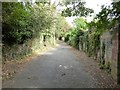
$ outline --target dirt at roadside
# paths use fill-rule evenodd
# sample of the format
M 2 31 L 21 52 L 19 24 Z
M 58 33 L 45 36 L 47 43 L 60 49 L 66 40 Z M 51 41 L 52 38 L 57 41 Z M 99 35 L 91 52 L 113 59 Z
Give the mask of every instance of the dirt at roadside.
M 30 59 L 34 56 L 33 55 L 28 58 L 29 57 L 27 57 L 22 60 L 18 61 L 8 61 L 3 64 L 2 65 L 2 81 L 4 84 L 4 81 L 10 79 L 14 78 L 14 74 L 22 70 L 22 69 L 26 64 L 29 60 L 32 60 Z
M 81 60 L 84 64 L 85 68 L 86 66 L 86 71 L 91 74 L 94 78 L 93 79 L 97 82 L 99 82 L 95 84 L 98 86 L 100 87 L 98 88 L 120 88 L 120 85 L 117 85 L 116 81 L 112 78 L 111 74 L 102 69 L 101 70 L 98 64 L 98 61 L 96 61 L 93 59 L 89 57 L 83 52 L 81 52 L 72 48 L 71 49 L 78 58 L 78 60 Z

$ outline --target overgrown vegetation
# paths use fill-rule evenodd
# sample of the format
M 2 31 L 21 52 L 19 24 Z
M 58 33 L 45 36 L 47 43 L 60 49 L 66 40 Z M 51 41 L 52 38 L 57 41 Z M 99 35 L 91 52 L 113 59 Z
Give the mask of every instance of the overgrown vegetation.
M 94 57 L 94 59 L 96 59 L 100 61 L 100 67 L 101 69 L 104 68 L 108 70 L 109 73 L 111 70 L 111 63 L 109 62 L 105 62 L 105 46 L 104 44 L 101 48 L 100 38 L 103 33 L 110 30 L 115 27 L 116 24 L 120 24 L 120 11 L 119 4 L 120 6 L 120 1 L 118 2 L 113 2 L 110 6 L 106 6 L 104 5 L 100 8 L 102 9 L 101 12 L 99 12 L 93 20 L 94 21 L 89 22 L 89 23 L 84 19 L 81 17 L 87 17 L 85 16 L 93 12 L 92 11 L 92 10 L 86 14 L 83 13 L 77 10 L 78 8 L 77 4 L 75 7 L 74 2 L 73 5 L 74 7 L 72 8 L 71 7 L 66 9 L 62 12 L 62 15 L 66 17 L 67 16 L 78 16 L 78 14 L 80 18 L 77 18 L 74 22 L 76 26 L 68 31 L 65 36 L 65 42 L 67 42 L 74 47 L 81 50 L 81 49 L 87 53 L 89 57 Z M 81 10 L 84 5 L 84 3 L 82 4 L 81 2 L 80 9 L 78 10 Z M 97 55 L 101 53 L 101 51 L 100 50 L 102 47 L 102 54 L 101 56 Z M 75 11 L 76 13 L 73 13 L 74 11 L 72 11 L 73 9 L 74 8 L 76 8 Z M 78 4 L 80 3 L 76 3 Z
M 52 24 L 51 22 L 53 21 L 52 13 L 49 12 L 51 12 L 49 4 L 45 3 L 48 5 L 46 7 L 44 4 L 40 3 L 36 3 L 36 4 L 32 6 L 32 4 L 28 3 L 19 3 L 11 2 L 9 3 L 2 3 L 3 19 L 2 24 L 3 22 L 3 30 L 2 28 L 3 34 L 3 42 L 10 45 L 11 43 L 11 45 L 18 44 L 22 44 L 28 40 L 34 37 L 34 38 L 38 36 L 39 36 L 39 32 L 47 32 L 44 30 L 50 29 Z M 47 17 L 46 15 L 47 13 Z
M 2 32 L 3 36 L 2 39 L 3 47 L 2 52 L 3 62 L 9 60 L 19 60 L 24 57 L 33 53 L 37 51 L 35 50 L 41 50 L 45 47 L 52 45 L 52 46 L 55 45 L 55 37 L 58 38 L 63 34 L 61 33 L 66 31 L 69 26 L 67 27 L 66 28 L 67 24 L 63 16 L 62 18 L 59 14 L 57 15 L 56 11 L 56 7 L 53 3 L 51 6 L 50 2 L 37 2 L 33 3 L 29 2 L 3 2 L 2 5 L 2 18 L 3 16 L 2 25 Z M 62 21 L 62 25 L 61 23 Z

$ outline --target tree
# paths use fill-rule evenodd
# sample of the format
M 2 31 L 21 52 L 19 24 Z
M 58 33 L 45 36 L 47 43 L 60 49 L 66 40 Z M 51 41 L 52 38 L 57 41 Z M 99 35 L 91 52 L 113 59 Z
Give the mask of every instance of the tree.
M 68 25 L 68 24 L 65 19 L 65 18 L 58 14 L 56 21 L 56 32 L 55 30 L 56 34 L 57 39 L 58 38 L 62 36 L 63 34 L 64 33 L 68 31 L 70 27 L 70 25 Z
M 30 32 L 31 31 L 27 30 L 28 22 L 29 21 L 28 18 L 30 17 L 30 13 L 29 15 L 28 11 L 26 11 L 22 3 L 14 3 L 16 2 L 12 3 L 13 2 L 9 3 L 5 2 L 7 3 L 2 3 L 2 7 L 3 11 L 2 9 L 3 15 L 2 13 L 3 19 L 2 24 L 3 22 L 3 27 L 2 31 L 4 36 L 3 39 L 4 42 L 9 43 L 14 43 L 21 42 L 21 39 L 24 37 L 31 37 Z M 23 39 L 26 40 L 26 38 Z
M 120 1 L 118 2 L 114 2 L 109 6 L 104 6 L 103 4 L 101 12 L 98 12 L 100 13 L 96 15 L 95 19 L 97 19 L 97 24 L 96 22 L 97 28 L 106 30 L 107 28 L 108 30 L 112 28 L 118 23 L 120 23 L 120 9 L 119 4 L 120 6 Z
M 61 14 L 61 15 L 66 17 L 69 16 L 67 17 L 76 16 L 84 16 L 85 17 L 90 14 L 94 12 L 92 9 L 88 8 L 85 7 L 85 4 L 87 3 L 80 1 L 82 0 L 69 0 L 71 1 L 65 0 L 67 1 L 63 2 L 65 5 L 66 7 L 67 8 L 63 10 Z M 68 5 L 72 5 L 70 6 L 68 8 Z
M 49 3 L 43 3 L 37 2 L 33 4 L 32 4 L 28 2 L 4 2 L 6 3 L 2 3 L 2 7 L 3 11 L 2 9 L 3 15 L 2 13 L 3 19 L 2 23 L 3 25 L 3 30 L 2 28 L 3 38 L 3 43 L 10 44 L 8 45 L 18 44 L 22 44 L 28 40 L 32 38 L 33 38 L 37 37 L 40 33 L 44 32 L 48 33 L 47 29 L 51 30 L 51 28 L 53 24 L 54 17 L 53 16 L 51 7 Z M 51 34 L 50 30 L 49 33 Z
M 77 29 L 82 30 L 86 30 L 87 28 L 87 21 L 84 19 L 80 17 L 80 18 L 75 19 L 74 21 Z

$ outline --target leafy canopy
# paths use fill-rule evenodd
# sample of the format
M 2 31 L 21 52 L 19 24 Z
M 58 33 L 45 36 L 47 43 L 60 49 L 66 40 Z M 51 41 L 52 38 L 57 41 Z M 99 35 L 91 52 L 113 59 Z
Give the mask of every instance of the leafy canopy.
M 80 0 L 66 0 L 63 2 L 66 7 L 67 8 L 63 10 L 61 14 L 61 15 L 66 17 L 77 16 L 82 16 L 87 17 L 85 16 L 89 15 L 94 12 L 92 9 L 88 8 L 85 7 L 86 2 L 84 2 Z

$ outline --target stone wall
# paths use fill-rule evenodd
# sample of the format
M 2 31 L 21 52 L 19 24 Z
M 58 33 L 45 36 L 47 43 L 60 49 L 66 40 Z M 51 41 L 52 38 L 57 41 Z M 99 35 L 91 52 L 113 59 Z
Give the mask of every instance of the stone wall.
M 117 65 L 118 61 L 118 30 L 119 29 L 115 28 L 113 30 L 103 33 L 103 34 L 100 39 L 101 43 L 101 48 L 100 46 L 101 54 L 102 56 L 102 53 L 104 53 L 104 61 L 106 66 L 109 64 L 110 65 L 111 73 L 113 77 L 117 82 L 118 78 L 118 63 Z M 105 50 L 103 51 L 102 50 L 103 45 L 102 47 L 103 43 L 105 46 Z
M 104 64 L 106 67 L 109 63 L 110 66 L 106 68 L 112 69 L 111 68 L 111 66 L 112 60 L 111 62 L 112 58 L 112 45 L 113 47 L 112 40 L 112 33 L 110 31 L 108 32 L 103 33 L 103 34 L 100 38 L 100 54 L 101 58 L 100 61 L 105 63 L 101 63 Z M 104 48 L 104 49 L 103 50 L 103 48 Z
M 101 37 L 100 42 L 101 40 L 101 46 L 104 42 L 105 46 L 105 56 L 104 54 L 105 65 L 107 65 L 109 63 L 110 64 L 111 74 L 116 81 L 119 82 L 120 74 L 119 76 L 120 72 L 119 74 L 120 69 L 118 68 L 119 64 L 120 60 L 119 62 L 119 56 L 118 58 L 119 52 L 118 54 L 119 48 L 119 37 L 118 39 L 119 31 L 119 27 L 117 24 L 116 27 L 109 31 L 104 33 L 103 34 Z M 101 48 L 100 50 L 102 50 Z
M 120 82 L 120 53 L 119 55 L 120 51 L 120 47 L 119 49 L 120 44 L 119 43 L 120 37 L 119 33 L 120 35 L 119 27 L 117 24 L 116 27 L 106 32 L 105 32 L 100 36 L 100 40 L 99 40 L 100 42 L 98 46 L 96 47 L 95 48 L 93 43 L 94 43 L 93 39 L 94 40 L 90 34 L 88 38 L 86 38 L 85 34 L 84 36 L 80 36 L 79 47 L 80 52 L 81 50 L 85 52 L 92 57 L 93 57 L 93 59 L 97 60 L 99 64 L 101 69 L 104 69 L 111 73 L 111 74 L 116 81 L 119 82 Z M 99 49 L 96 48 L 99 46 Z M 85 42 L 88 41 L 88 43 Z
M 112 62 L 111 67 L 112 65 L 112 72 L 111 70 L 112 76 L 116 79 L 114 80 L 118 80 L 118 63 L 117 65 L 118 61 L 118 30 L 115 30 L 113 34 L 112 43 Z
M 117 63 L 118 67 L 118 81 L 117 81 L 120 85 L 120 23 L 119 23 L 118 36 L 118 65 Z

